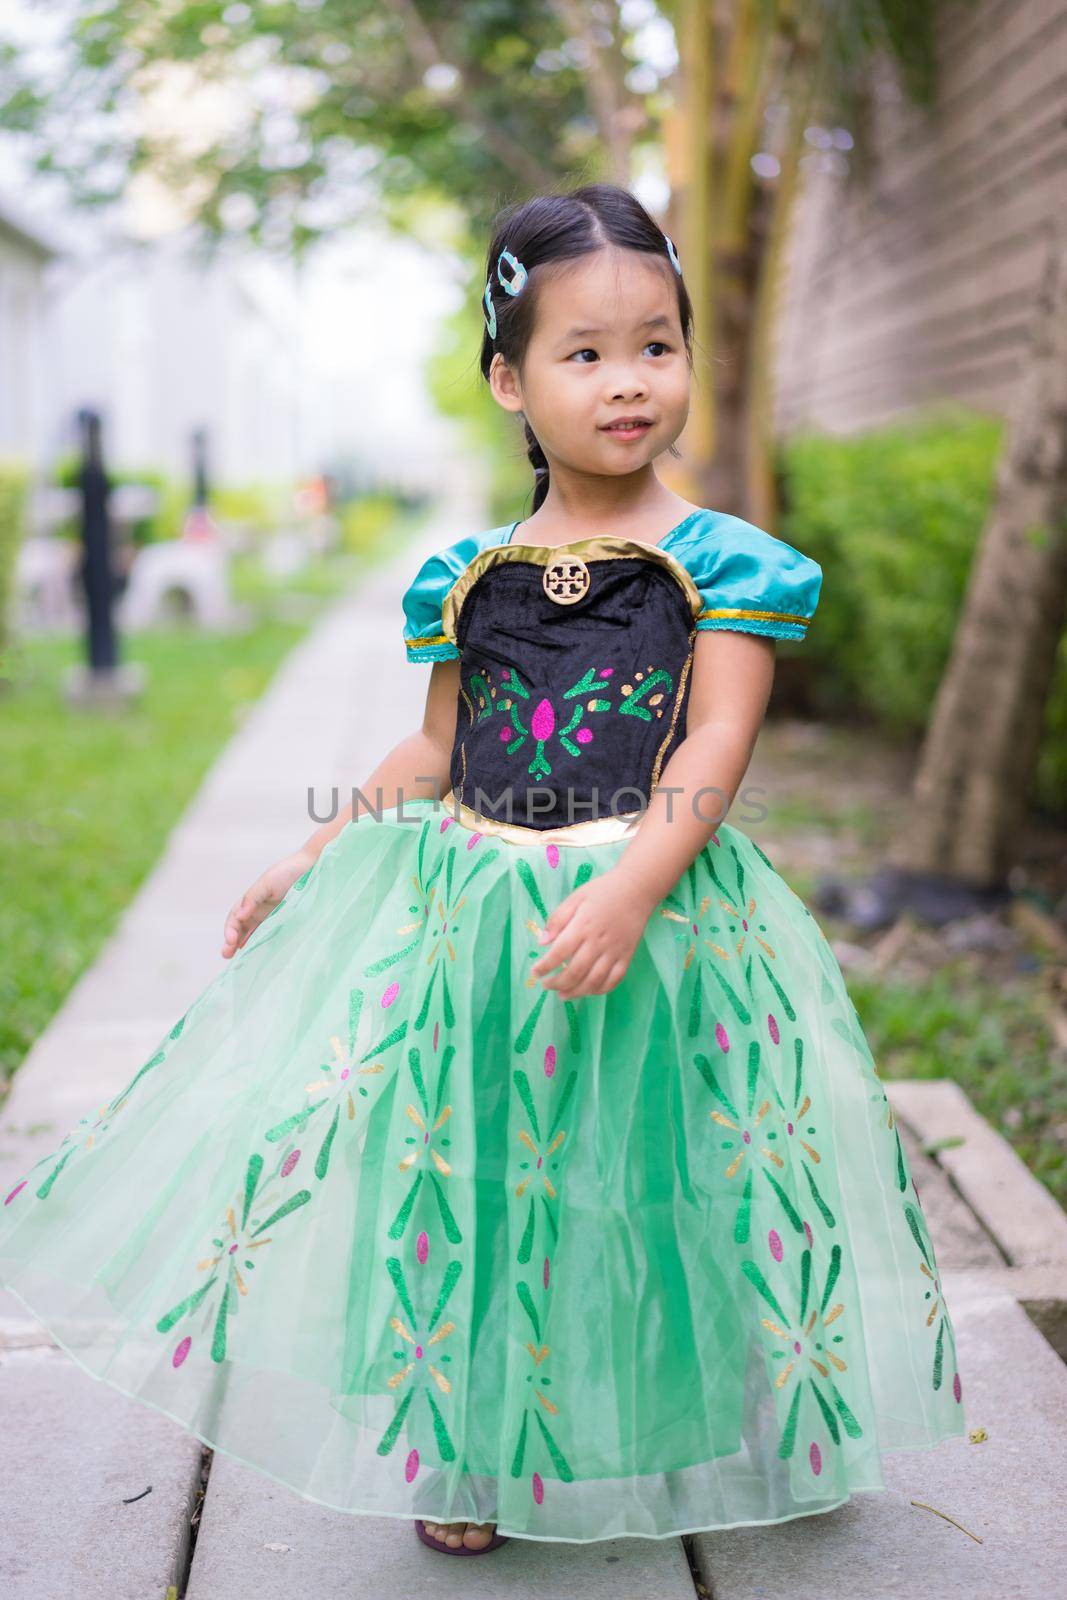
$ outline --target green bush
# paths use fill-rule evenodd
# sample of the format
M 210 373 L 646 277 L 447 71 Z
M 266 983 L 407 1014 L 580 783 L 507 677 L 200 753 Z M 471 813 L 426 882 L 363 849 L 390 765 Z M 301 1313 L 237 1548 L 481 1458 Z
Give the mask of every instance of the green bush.
M 288 521 L 294 521 L 292 483 L 218 486 L 209 492 L 209 509 L 219 520 L 246 524 L 252 531 L 270 533 L 278 530 Z
M 397 497 L 389 493 L 379 492 L 357 496 L 343 503 L 337 513 L 341 526 L 342 542 L 345 549 L 354 554 L 372 556 L 378 551 L 383 541 L 394 528 L 400 514 Z
M 10 609 L 12 604 L 17 554 L 25 533 L 26 506 L 29 481 L 28 469 L 19 462 L 0 462 L 0 652 L 6 652 L 10 639 Z
M 816 666 L 816 696 L 825 714 L 865 713 L 895 735 L 921 735 L 948 659 L 970 568 L 989 510 L 1003 428 L 1001 418 L 943 404 L 913 413 L 904 421 L 844 438 L 811 433 L 794 435 L 779 447 L 783 508 L 778 535 L 823 564 L 824 580 L 816 621 L 806 645 Z M 1062 808 L 1067 778 L 1067 648 L 1065 644 L 1049 704 L 1047 730 L 1037 776 L 1036 802 L 1050 809 Z

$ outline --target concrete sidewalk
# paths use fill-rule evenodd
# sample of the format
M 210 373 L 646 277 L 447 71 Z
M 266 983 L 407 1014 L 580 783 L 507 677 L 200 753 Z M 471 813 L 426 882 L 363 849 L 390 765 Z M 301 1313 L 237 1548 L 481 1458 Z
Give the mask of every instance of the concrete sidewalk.
M 431 1587 L 441 1600 L 463 1595 L 692 1600 L 702 1586 L 718 1599 L 850 1596 L 1035 1597 L 1054 1590 L 1067 1545 L 1056 1503 L 1067 1462 L 1067 1368 L 1027 1315 L 1027 1307 L 1058 1342 L 1067 1298 L 1067 1219 L 951 1084 L 889 1084 L 930 1223 L 956 1325 L 971 1422 L 989 1437 L 887 1458 L 888 1495 L 861 1496 L 833 1512 L 780 1525 L 661 1540 L 617 1539 L 584 1546 L 517 1540 L 483 1561 L 448 1562 L 417 1543 L 409 1519 L 351 1517 L 316 1506 L 220 1453 L 205 1467 L 201 1445 L 169 1419 L 86 1377 L 11 1297 L 0 1293 L 0 1410 L 6 1438 L 0 1464 L 0 1592 L 6 1600 L 164 1600 L 171 1585 L 191 1600 L 272 1600 L 276 1597 L 395 1597 Z M 335 783 L 343 802 L 400 735 L 419 723 L 429 673 L 404 661 L 399 600 L 422 555 L 487 522 L 482 506 L 451 499 L 412 549 L 330 610 L 284 664 L 271 687 L 213 768 L 117 931 L 22 1065 L 0 1128 L 0 1184 L 49 1150 L 92 1102 L 110 1099 L 171 1023 L 224 965 L 219 949 L 225 910 L 263 867 L 307 837 L 307 786 L 326 804 Z M 965 1145 L 931 1161 L 916 1142 L 963 1132 Z M 199 1525 L 190 1565 L 191 1521 Z

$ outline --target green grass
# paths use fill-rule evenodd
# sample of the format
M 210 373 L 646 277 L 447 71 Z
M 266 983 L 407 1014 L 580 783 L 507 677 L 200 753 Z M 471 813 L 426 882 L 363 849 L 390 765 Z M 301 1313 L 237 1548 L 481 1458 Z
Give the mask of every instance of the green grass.
M 57 1011 L 74 982 L 96 958 L 215 758 L 267 687 L 275 671 L 329 597 L 347 588 L 368 565 L 367 556 L 336 556 L 278 584 L 264 578 L 253 559 L 238 559 L 231 570 L 234 599 L 253 608 L 254 625 L 240 634 L 214 635 L 183 626 L 130 635 L 121 644 L 121 660 L 143 664 L 147 679 L 142 698 L 119 712 L 70 708 L 61 689 L 65 672 L 84 657 L 80 639 L 35 636 L 15 643 L 3 665 L 7 680 L 0 695 L 0 875 L 5 886 L 0 907 L 0 1096 L 26 1052 Z
M 1022 975 L 1013 985 L 1000 981 L 994 990 L 974 960 L 959 958 L 920 983 L 875 982 L 851 976 L 848 985 L 883 1077 L 951 1078 L 961 1086 L 977 1109 L 1013 1146 L 1032 1171 L 1064 1206 L 1067 1202 L 1067 1073 L 1059 1064 L 1035 980 Z

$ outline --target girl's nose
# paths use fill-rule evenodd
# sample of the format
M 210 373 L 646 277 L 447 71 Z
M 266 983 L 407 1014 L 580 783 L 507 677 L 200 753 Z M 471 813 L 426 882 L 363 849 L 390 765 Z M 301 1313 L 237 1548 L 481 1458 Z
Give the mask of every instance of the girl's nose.
M 617 381 L 610 391 L 613 400 L 636 400 L 648 395 L 648 383 L 643 377 L 634 377 L 630 379 L 622 379 Z

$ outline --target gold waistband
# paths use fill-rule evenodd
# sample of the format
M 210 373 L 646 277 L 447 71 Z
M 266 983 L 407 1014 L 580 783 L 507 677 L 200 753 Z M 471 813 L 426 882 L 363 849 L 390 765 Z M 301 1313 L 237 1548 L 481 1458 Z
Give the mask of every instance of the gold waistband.
M 451 789 L 442 798 L 441 807 L 461 825 L 472 830 L 518 844 L 588 845 L 626 839 L 632 836 L 644 815 L 644 811 L 588 819 L 544 829 L 483 816 L 459 801 Z

